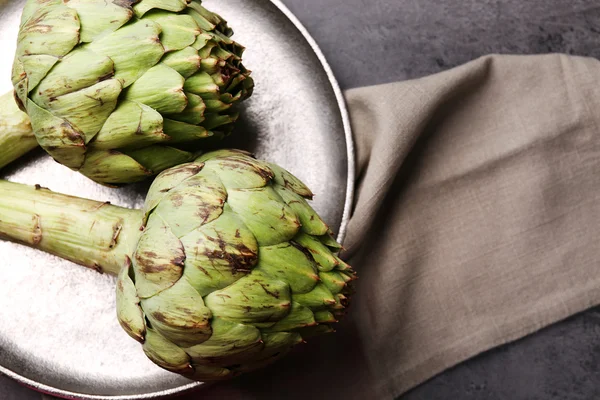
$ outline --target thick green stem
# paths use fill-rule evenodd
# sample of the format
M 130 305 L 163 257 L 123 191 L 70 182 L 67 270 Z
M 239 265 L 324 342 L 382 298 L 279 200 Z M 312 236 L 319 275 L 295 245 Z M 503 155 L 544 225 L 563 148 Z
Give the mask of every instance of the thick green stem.
M 142 219 L 142 212 L 95 201 L 59 194 L 38 186 L 34 187 L 0 180 L 0 237 L 19 242 L 100 271 L 117 274 L 122 266 L 130 259 L 141 233 Z
M 0 96 L 0 169 L 24 155 L 38 146 L 37 141 L 32 131 L 29 117 L 19 109 L 14 99 L 12 91 L 4 95 Z

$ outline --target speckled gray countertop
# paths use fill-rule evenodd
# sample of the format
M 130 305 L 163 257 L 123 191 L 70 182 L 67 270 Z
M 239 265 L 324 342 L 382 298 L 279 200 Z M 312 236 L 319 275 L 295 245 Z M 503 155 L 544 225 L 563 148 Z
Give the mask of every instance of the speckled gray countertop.
M 532 54 L 554 52 L 600 57 L 600 3 L 595 0 L 282 0 L 304 24 L 322 48 L 343 88 L 348 88 L 414 78 L 441 71 L 490 53 Z M 515 343 L 491 351 L 465 363 L 435 378 L 404 396 L 402 400 L 600 400 L 600 308 L 572 318 Z M 0 378 L 0 400 L 39 400 L 40 396 L 4 378 Z

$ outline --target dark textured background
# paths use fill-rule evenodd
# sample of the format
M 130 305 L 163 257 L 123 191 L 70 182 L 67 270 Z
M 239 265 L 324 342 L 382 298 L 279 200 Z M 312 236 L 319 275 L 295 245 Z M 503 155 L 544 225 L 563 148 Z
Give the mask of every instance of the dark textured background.
M 600 3 L 595 0 L 311 0 L 282 0 L 304 24 L 322 48 L 343 88 L 348 88 L 414 78 L 441 71 L 490 53 L 507 53 L 530 54 L 554 52 L 600 57 Z M 404 396 L 402 400 L 600 400 L 600 310 L 596 309 L 572 318 L 515 343 L 491 351 L 465 363 L 435 378 Z M 5 379 L 0 379 L 0 400 L 38 400 L 39 396 Z M 318 398 L 318 388 L 312 398 Z

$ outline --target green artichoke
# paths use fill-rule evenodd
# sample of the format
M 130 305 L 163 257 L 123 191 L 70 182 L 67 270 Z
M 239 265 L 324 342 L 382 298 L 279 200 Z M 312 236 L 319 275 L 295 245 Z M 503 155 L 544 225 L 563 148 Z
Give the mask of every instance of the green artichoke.
M 202 381 L 224 379 L 265 366 L 285 355 L 293 346 L 314 335 L 332 331 L 331 325 L 343 314 L 351 293 L 350 283 L 356 278 L 353 269 L 335 254 L 341 249 L 328 227 L 306 201 L 313 195 L 302 182 L 280 167 L 254 158 L 242 151 L 224 150 L 206 154 L 194 161 L 162 172 L 151 186 L 143 210 L 135 211 L 4 182 L 0 186 L 0 234 L 100 270 L 117 273 L 117 304 L 119 321 L 129 335 L 143 344 L 146 355 L 159 366 L 193 379 Z
M 243 47 L 230 39 L 232 31 L 221 17 L 205 9 L 198 0 L 28 0 L 23 11 L 12 77 L 16 98 L 21 109 L 28 114 L 38 143 L 56 160 L 98 182 L 111 185 L 134 182 L 156 174 L 170 167 L 193 160 L 195 151 L 210 138 L 220 138 L 230 133 L 238 115 L 234 106 L 252 94 L 253 84 L 250 73 L 241 62 Z

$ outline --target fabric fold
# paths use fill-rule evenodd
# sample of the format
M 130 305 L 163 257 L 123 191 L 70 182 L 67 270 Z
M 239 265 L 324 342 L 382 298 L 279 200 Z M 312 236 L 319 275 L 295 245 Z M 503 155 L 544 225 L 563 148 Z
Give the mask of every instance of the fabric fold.
M 600 132 L 599 128 L 600 64 L 597 60 L 559 55 L 536 56 L 488 56 L 449 71 L 418 80 L 350 90 L 347 95 L 358 152 L 359 178 L 357 200 L 346 244 L 361 277 L 353 315 L 373 374 L 377 376 L 376 391 L 382 398 L 394 398 L 444 370 L 489 349 L 514 340 L 600 303 L 600 248 L 595 244 L 600 234 Z

